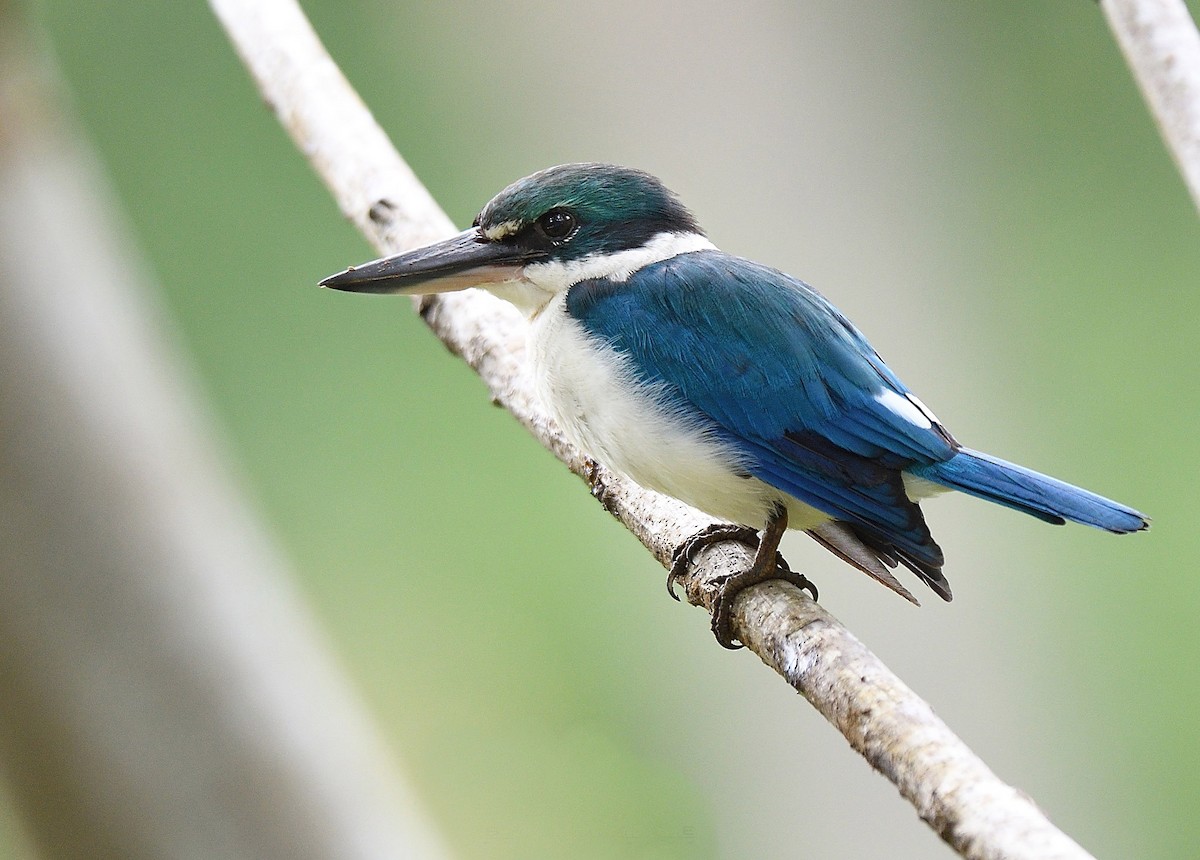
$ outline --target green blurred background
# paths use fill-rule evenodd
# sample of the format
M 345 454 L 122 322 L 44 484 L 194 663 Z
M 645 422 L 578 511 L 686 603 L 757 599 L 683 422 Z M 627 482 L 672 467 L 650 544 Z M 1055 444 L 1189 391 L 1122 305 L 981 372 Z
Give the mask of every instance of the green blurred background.
M 836 302 L 963 441 L 1137 505 L 1156 520 L 1151 533 L 1119 539 L 1078 527 L 1059 529 L 962 497 L 927 504 L 957 601 L 913 609 L 797 536 L 784 548 L 821 586 L 822 600 L 942 715 L 1002 777 L 1029 792 L 1060 826 L 1101 857 L 1177 858 L 1196 854 L 1200 776 L 1195 713 L 1200 704 L 1196 422 L 1200 246 L 1196 215 L 1095 4 L 1078 0 L 643 4 L 306 2 L 325 43 L 426 185 L 460 225 L 508 181 L 555 162 L 597 159 L 633 164 L 659 174 L 685 198 L 719 246 L 804 276 Z M 663 572 L 562 467 L 489 400 L 481 383 L 426 332 L 405 301 L 334 294 L 313 287 L 322 276 L 371 256 L 266 110 L 204 3 L 39 1 L 29 4 L 67 76 L 75 107 L 113 182 L 250 493 L 292 560 L 345 665 L 396 747 L 446 838 L 463 858 L 948 857 L 951 853 L 810 708 L 747 653 L 725 653 L 712 642 L 703 614 L 664 598 Z M 0 856 L 24 856 L 18 824 L 6 817 Z

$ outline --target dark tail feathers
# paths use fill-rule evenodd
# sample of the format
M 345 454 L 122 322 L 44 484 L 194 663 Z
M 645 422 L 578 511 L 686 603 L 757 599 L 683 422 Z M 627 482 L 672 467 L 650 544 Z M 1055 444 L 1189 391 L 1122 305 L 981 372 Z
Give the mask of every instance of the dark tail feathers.
M 1060 525 L 1069 520 L 1116 533 L 1127 533 L 1149 528 L 1149 519 L 1134 509 L 1045 475 L 976 451 L 964 448 L 948 461 L 910 468 L 910 472 L 929 481 L 1016 509 L 1048 522 Z

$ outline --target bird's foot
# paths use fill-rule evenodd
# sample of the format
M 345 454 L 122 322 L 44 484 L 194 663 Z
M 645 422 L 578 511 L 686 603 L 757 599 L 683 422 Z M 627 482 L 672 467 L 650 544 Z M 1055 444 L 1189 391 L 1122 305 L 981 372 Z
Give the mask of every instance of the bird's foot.
M 792 570 L 780 553 L 776 552 L 773 564 L 760 564 L 758 559 L 746 570 L 726 576 L 713 597 L 711 615 L 711 629 L 718 642 L 727 649 L 734 650 L 744 647 L 735 641 L 733 633 L 733 609 L 737 597 L 743 590 L 768 580 L 783 580 L 810 594 L 814 602 L 819 599 L 817 587 L 804 575 Z
M 757 550 L 759 543 L 758 531 L 750 527 L 726 523 L 714 523 L 687 538 L 675 551 L 673 555 L 672 566 L 668 574 L 666 583 L 668 594 L 677 602 L 679 598 L 674 589 L 676 582 L 685 576 L 694 560 L 695 554 L 701 550 L 720 542 L 735 541 Z
M 675 552 L 672 566 L 667 578 L 667 590 L 673 599 L 679 599 L 674 590 L 675 583 L 686 575 L 696 553 L 713 544 L 725 541 L 737 541 L 757 550 L 755 560 L 747 570 L 724 577 L 714 595 L 712 603 L 712 630 L 717 641 L 725 648 L 736 649 L 743 646 L 735 643 L 732 628 L 733 605 L 737 596 L 742 590 L 770 579 L 784 580 L 811 594 L 814 601 L 818 599 L 817 589 L 805 576 L 792 570 L 777 548 L 787 522 L 786 513 L 780 509 L 775 512 L 761 538 L 756 530 L 745 526 L 723 523 L 713 524 L 688 538 Z

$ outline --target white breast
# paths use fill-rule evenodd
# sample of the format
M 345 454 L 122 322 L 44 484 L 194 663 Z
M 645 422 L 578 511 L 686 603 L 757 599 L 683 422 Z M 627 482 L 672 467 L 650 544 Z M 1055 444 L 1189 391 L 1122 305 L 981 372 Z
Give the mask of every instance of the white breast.
M 601 463 L 624 474 L 642 486 L 670 495 L 721 519 L 761 527 L 776 501 L 788 502 L 793 528 L 807 528 L 829 518 L 784 496 L 779 491 L 754 478 L 744 477 L 735 452 L 714 438 L 693 420 L 664 404 L 661 388 L 637 382 L 628 359 L 592 337 L 567 313 L 562 292 L 533 321 L 530 336 L 530 353 L 538 395 L 571 441 Z

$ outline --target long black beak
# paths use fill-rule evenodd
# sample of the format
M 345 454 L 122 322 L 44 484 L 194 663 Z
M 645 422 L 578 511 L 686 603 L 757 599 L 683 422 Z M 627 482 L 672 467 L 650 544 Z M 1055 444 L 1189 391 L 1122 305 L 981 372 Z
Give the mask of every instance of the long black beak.
M 536 254 L 505 243 L 488 241 L 477 229 L 472 228 L 449 239 L 410 251 L 349 268 L 320 282 L 321 286 L 350 292 L 393 294 L 428 294 L 446 292 L 512 280 L 519 278 L 524 265 L 536 258 Z

